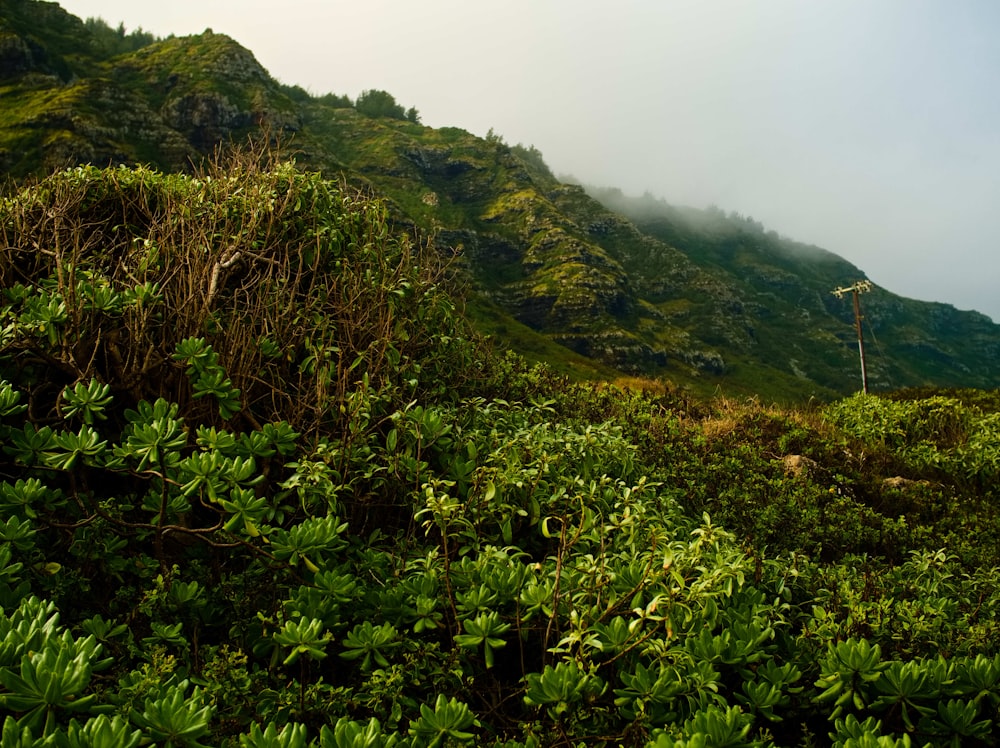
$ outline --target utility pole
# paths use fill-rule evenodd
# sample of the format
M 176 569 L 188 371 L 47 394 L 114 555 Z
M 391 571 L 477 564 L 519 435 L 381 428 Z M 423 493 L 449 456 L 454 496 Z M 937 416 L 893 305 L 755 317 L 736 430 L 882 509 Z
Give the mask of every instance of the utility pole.
M 868 395 L 868 383 L 865 356 L 859 295 L 872 290 L 872 283 L 866 279 L 847 287 L 837 288 L 831 292 L 838 298 L 843 298 L 844 294 L 850 292 L 853 296 L 853 305 L 855 324 L 858 342 L 863 392 Z

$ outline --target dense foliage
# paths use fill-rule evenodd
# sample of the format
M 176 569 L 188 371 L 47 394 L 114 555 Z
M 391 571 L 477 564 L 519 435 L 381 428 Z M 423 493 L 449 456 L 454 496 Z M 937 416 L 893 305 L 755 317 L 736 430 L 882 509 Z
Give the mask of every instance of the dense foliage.
M 994 744 L 1000 736 L 1000 553 L 996 547 L 998 400 L 988 392 L 891 399 L 858 396 L 817 411 L 788 411 L 723 401 L 699 403 L 653 382 L 620 387 L 571 384 L 546 369 L 480 349 L 456 309 L 445 268 L 421 243 L 392 231 L 380 202 L 281 163 L 261 170 L 246 161 L 194 178 L 140 170 L 67 170 L 14 193 L 0 204 L 0 691 L 3 746 L 269 746 L 642 745 L 669 746 Z
M 355 101 L 355 107 L 357 111 L 370 117 L 385 117 L 402 120 L 407 120 L 413 123 L 419 123 L 419 114 L 415 108 L 406 109 L 401 105 L 397 103 L 394 96 L 386 91 L 375 89 L 362 91 Z
M 95 39 L 107 57 L 135 51 L 158 41 L 158 37 L 150 32 L 145 32 L 140 26 L 128 32 L 123 22 L 113 29 L 102 17 L 88 17 L 84 23 L 87 30 Z

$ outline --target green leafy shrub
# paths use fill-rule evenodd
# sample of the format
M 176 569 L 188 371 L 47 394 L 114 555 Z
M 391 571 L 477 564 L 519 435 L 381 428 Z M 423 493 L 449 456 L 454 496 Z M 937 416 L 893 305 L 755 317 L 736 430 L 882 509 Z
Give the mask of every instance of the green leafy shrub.
M 6 709 L 2 745 L 438 746 L 693 745 L 992 744 L 1000 734 L 1000 595 L 993 448 L 996 411 L 989 398 L 847 399 L 817 413 L 726 401 L 698 404 L 667 388 L 575 384 L 507 355 L 490 355 L 467 336 L 438 264 L 391 231 L 383 204 L 285 165 L 261 170 L 246 164 L 194 178 L 129 169 L 68 171 L 6 197 L 0 212 L 0 469 L 0 703 Z

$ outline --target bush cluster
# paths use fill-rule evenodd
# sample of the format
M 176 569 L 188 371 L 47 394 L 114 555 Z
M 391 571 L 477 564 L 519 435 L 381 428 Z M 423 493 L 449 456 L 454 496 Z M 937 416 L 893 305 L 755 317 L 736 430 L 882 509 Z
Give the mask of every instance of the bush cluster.
M 193 178 L 140 169 L 66 171 L 10 195 L 0 207 L 0 686 L 1 746 L 541 746 L 990 745 L 1000 736 L 1000 599 L 997 550 L 978 541 L 997 528 L 992 476 L 993 413 L 940 396 L 907 402 L 857 397 L 810 413 L 723 402 L 697 404 L 677 391 L 573 384 L 509 355 L 488 353 L 469 333 L 447 289 L 448 277 L 432 253 L 393 231 L 379 202 L 283 164 L 259 168 L 247 160 Z

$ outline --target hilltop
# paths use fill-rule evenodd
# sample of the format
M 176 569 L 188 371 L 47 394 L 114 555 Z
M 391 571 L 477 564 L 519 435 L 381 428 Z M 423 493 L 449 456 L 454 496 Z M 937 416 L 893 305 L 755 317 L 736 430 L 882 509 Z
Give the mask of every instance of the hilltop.
M 406 109 L 384 92 L 369 92 L 364 104 L 339 95 L 316 96 L 275 80 L 246 49 L 221 32 L 112 45 L 92 27 L 49 2 L 2 0 L 0 7 L 0 169 L 19 180 L 80 163 L 107 165 L 145 163 L 167 171 L 189 171 L 220 147 L 268 137 L 304 170 L 313 170 L 386 198 L 396 231 L 421 235 L 467 277 L 466 311 L 479 327 L 505 345 L 575 376 L 609 379 L 625 374 L 670 381 L 699 391 L 757 395 L 780 400 L 827 399 L 858 389 L 858 361 L 850 301 L 836 299 L 829 291 L 866 278 L 863 270 L 826 251 L 788 240 L 749 219 L 715 210 L 689 210 L 648 199 L 629 199 L 612 189 L 588 189 L 556 180 L 535 148 L 506 144 L 501 136 L 478 137 L 461 129 L 424 127 L 415 108 Z M 911 386 L 996 387 L 1000 381 L 1000 327 L 983 315 L 940 304 L 909 300 L 879 287 L 864 298 L 865 328 L 870 337 L 869 376 L 875 392 Z

